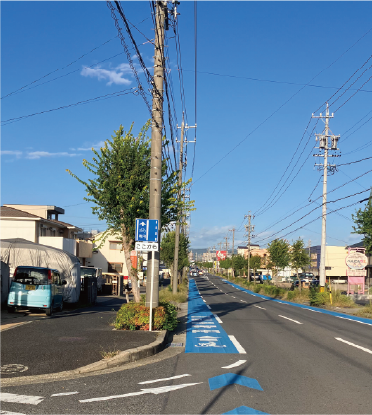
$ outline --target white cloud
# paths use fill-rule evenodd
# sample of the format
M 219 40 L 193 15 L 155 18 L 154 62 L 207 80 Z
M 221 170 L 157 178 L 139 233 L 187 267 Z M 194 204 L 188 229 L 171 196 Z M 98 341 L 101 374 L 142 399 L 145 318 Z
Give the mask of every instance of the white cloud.
M 192 248 L 206 248 L 214 245 L 214 246 L 218 247 L 217 243 L 223 239 L 231 228 L 233 226 L 229 225 L 230 226 L 226 226 L 218 227 L 217 226 L 210 228 L 203 228 L 199 231 L 195 231 L 191 230 L 190 235 L 190 240 Z
M 113 85 L 111 84 L 122 85 L 129 85 L 133 82 L 131 80 L 123 77 L 126 74 L 131 74 L 131 69 L 128 63 L 124 63 L 119 65 L 115 68 L 110 70 L 99 67 L 93 68 L 83 67 L 81 74 L 82 76 L 96 78 L 99 80 L 108 80 L 107 85 Z
M 33 152 L 28 152 L 26 156 L 27 159 L 39 159 L 43 157 L 73 157 L 78 156 L 80 155 L 76 153 L 60 152 L 53 153 L 45 151 L 35 151 Z
M 90 146 L 91 147 L 87 147 L 83 148 L 83 147 L 76 149 L 79 151 L 89 151 L 93 148 L 92 147 L 97 150 L 98 149 L 102 147 L 103 147 L 105 142 L 103 141 L 101 141 L 97 143 Z
M 1 155 L 11 155 L 17 157 L 15 158 L 20 158 L 22 156 L 22 152 L 20 151 L 11 151 L 3 150 L 5 151 L 1 151 Z

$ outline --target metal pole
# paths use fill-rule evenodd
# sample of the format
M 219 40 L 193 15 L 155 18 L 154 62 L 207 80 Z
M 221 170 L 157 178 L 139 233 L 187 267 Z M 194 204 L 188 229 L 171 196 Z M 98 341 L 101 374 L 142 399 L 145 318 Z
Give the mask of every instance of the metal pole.
M 179 246 L 180 228 L 181 212 L 179 209 L 178 213 L 178 217 L 176 222 L 175 239 L 174 263 L 173 280 L 173 294 L 177 294 L 178 278 L 178 262 Z M 178 194 L 178 203 L 182 202 L 181 201 L 181 190 L 182 182 L 183 160 L 183 153 L 184 131 L 185 127 L 184 120 L 184 114 L 182 118 L 181 131 L 180 154 L 179 170 L 178 179 L 178 187 L 179 185 Z
M 164 70 L 164 28 L 165 12 L 166 6 L 160 1 L 156 1 L 156 10 L 155 45 L 154 68 L 154 82 L 153 95 L 152 118 L 151 152 L 150 189 L 149 212 L 149 218 L 159 220 L 159 237 L 161 228 L 161 192 L 162 170 L 162 137 L 163 115 L 163 92 Z M 146 305 L 157 307 L 159 299 L 159 282 L 157 278 L 155 282 L 156 288 L 153 287 L 153 281 L 151 281 L 150 287 L 146 286 Z M 159 251 L 150 251 L 149 254 L 152 260 L 152 268 L 151 272 L 155 275 L 159 275 L 159 264 L 160 258 Z
M 325 269 L 326 249 L 326 218 L 327 208 L 326 204 L 327 200 L 327 184 L 328 162 L 328 140 L 329 118 L 329 113 L 328 102 L 327 104 L 325 122 L 325 140 L 324 153 L 323 176 L 323 194 L 322 217 L 322 224 L 321 247 L 320 270 L 319 284 L 320 286 L 320 292 L 324 292 L 325 286 L 326 273 Z
M 154 265 L 155 257 L 153 254 L 152 259 L 152 264 L 151 283 L 151 288 L 150 307 L 150 316 L 149 331 L 152 331 L 152 325 L 153 305 L 153 291 L 154 273 Z

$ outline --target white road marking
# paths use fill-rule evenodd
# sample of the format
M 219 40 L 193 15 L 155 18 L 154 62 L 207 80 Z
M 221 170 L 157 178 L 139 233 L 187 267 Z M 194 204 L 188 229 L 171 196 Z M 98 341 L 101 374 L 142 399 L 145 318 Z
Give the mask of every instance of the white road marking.
M 143 389 L 139 392 L 135 392 L 119 395 L 115 395 L 97 398 L 92 398 L 78 401 L 84 403 L 89 402 L 102 401 L 114 399 L 127 397 L 130 396 L 136 396 L 150 393 L 155 394 L 165 393 L 171 391 L 184 388 L 189 386 L 193 386 L 204 382 L 199 382 L 201 383 L 192 383 L 176 385 L 161 387 L 157 388 Z
M 213 314 L 213 315 L 217 321 L 218 323 L 222 324 L 223 323 L 221 319 L 215 314 Z
M 0 401 L 4 402 L 21 403 L 35 405 L 37 405 L 44 400 L 44 397 L 40 396 L 19 395 L 18 394 L 8 393 L 1 393 L 0 397 Z
M 218 330 L 192 330 L 192 333 L 199 333 L 197 332 L 206 333 L 220 333 L 220 331 Z
M 190 374 L 182 374 L 184 375 L 179 375 L 171 377 L 159 379 L 146 381 L 140 382 L 137 384 L 147 384 L 170 380 L 177 379 L 184 377 L 191 376 Z
M 291 321 L 296 323 L 297 324 L 304 324 L 296 320 L 294 320 L 290 318 L 280 315 L 278 315 L 278 316 Z
M 207 325 L 201 324 L 197 324 L 192 326 L 194 327 L 192 328 L 216 328 L 216 325 Z
M 203 302 L 206 303 L 206 302 L 203 298 Z
M 335 316 L 342 319 L 348 320 L 359 323 L 372 326 L 372 324 L 370 323 L 368 323 L 352 319 L 344 317 L 339 316 Z
M 256 295 L 252 294 L 251 295 L 256 297 Z
M 228 336 L 232 342 L 235 346 L 239 353 L 244 354 L 246 354 L 246 352 L 245 350 L 238 341 L 235 337 L 236 336 L 230 335 Z
M 26 414 L 12 412 L 8 411 L 0 411 L 0 415 L 24 415 Z
M 232 298 L 236 299 L 235 298 L 237 297 L 232 296 Z
M 23 322 L 13 323 L 3 324 L 1 325 L 0 330 L 1 332 L 4 331 L 12 329 L 20 326 L 23 325 L 32 323 L 34 321 L 27 321 Z
M 320 313 L 320 311 L 311 309 L 309 308 L 304 308 L 304 309 L 315 312 Z
M 207 304 L 207 306 L 210 310 L 212 308 Z
M 245 360 L 240 360 L 230 365 L 222 367 L 222 368 L 227 369 L 233 368 L 241 365 L 247 361 Z
M 362 346 L 360 346 L 345 340 L 344 339 L 335 337 L 336 340 L 343 342 L 351 346 L 355 347 L 364 351 L 368 353 L 372 354 L 372 350 L 366 348 Z
M 51 397 L 60 396 L 64 396 L 76 394 L 80 393 L 76 391 L 74 392 L 70 392 L 60 393 L 52 394 Z
M 257 305 L 254 305 L 255 307 L 261 309 L 266 310 L 266 309 Z

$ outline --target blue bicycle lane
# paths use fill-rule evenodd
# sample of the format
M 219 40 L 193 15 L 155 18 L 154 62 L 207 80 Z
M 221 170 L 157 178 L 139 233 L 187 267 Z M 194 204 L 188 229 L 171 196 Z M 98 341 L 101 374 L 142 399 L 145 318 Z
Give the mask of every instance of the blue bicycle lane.
M 212 313 L 201 297 L 194 279 L 189 279 L 188 309 L 185 353 L 240 353 L 229 336 L 227 334 L 218 321 L 218 317 Z

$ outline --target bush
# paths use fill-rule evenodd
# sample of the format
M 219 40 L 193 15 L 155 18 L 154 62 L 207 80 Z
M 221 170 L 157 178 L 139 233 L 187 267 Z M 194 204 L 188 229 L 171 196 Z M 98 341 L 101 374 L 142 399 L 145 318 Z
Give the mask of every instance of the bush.
M 259 285 L 255 285 L 257 286 L 254 286 L 253 290 L 255 293 L 259 293 L 261 289 L 261 286 Z
M 313 288 L 313 287 L 309 289 L 309 295 L 310 305 L 317 306 L 323 306 L 327 303 L 329 303 L 329 293 L 325 292 L 319 292 L 319 288 Z
M 145 296 L 141 296 L 141 302 L 139 303 L 130 302 L 122 305 L 122 306 L 117 313 L 114 325 L 117 330 L 149 330 L 149 326 L 150 308 L 145 306 L 144 302 L 145 300 Z M 160 301 L 158 307 L 153 310 L 153 330 L 168 330 L 172 331 L 176 328 L 178 323 L 176 307 L 171 303 L 164 301 Z
M 288 291 L 287 295 L 287 299 L 290 301 L 294 300 L 295 296 L 296 298 L 297 292 L 295 291 Z

